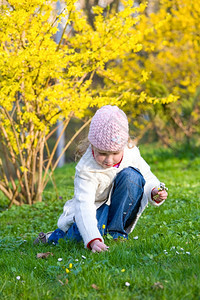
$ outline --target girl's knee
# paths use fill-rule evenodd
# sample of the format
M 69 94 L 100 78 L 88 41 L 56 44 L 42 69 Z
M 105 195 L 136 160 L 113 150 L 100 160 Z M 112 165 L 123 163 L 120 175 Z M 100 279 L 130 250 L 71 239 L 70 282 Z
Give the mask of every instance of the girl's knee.
M 131 167 L 129 167 L 124 169 L 118 173 L 117 178 L 119 180 L 126 180 L 126 182 L 133 182 L 137 183 L 142 186 L 144 186 L 145 182 L 143 175 L 142 175 L 138 169 Z

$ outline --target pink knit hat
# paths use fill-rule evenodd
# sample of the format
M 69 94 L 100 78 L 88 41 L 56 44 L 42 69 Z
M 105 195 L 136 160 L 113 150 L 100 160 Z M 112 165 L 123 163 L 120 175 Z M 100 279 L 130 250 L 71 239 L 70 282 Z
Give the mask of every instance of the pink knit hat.
M 128 141 L 129 135 L 129 130 L 128 121 L 126 116 L 124 112 L 116 106 L 106 105 L 97 110 L 95 114 L 92 119 L 89 130 L 88 138 L 90 143 L 98 149 L 105 151 L 118 151 L 122 150 Z

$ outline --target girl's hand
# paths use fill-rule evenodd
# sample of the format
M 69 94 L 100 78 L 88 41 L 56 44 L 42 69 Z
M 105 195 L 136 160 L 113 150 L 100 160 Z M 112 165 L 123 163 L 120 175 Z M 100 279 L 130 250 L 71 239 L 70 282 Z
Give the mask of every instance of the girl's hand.
M 91 242 L 90 245 L 91 249 L 93 253 L 98 252 L 107 251 L 109 247 L 107 246 L 102 242 L 98 240 L 95 240 Z
M 161 202 L 167 199 L 168 194 L 166 190 L 157 191 L 159 190 L 156 188 L 154 188 L 151 193 L 152 193 L 152 199 L 156 202 Z

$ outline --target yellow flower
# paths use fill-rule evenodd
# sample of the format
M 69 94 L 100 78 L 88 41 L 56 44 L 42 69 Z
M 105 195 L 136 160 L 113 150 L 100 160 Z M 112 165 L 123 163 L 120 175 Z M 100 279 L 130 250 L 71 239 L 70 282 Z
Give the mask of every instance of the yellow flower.
M 125 269 L 122 269 L 121 272 L 125 272 Z
M 148 72 L 147 72 L 143 70 L 142 73 L 142 81 L 145 82 L 148 80 L 149 76 Z
M 102 228 L 103 229 L 105 229 L 105 225 L 103 223 Z
M 69 265 L 70 270 L 71 269 L 73 265 L 72 264 L 71 262 Z
M 70 271 L 67 267 L 66 269 L 66 273 L 69 273 Z

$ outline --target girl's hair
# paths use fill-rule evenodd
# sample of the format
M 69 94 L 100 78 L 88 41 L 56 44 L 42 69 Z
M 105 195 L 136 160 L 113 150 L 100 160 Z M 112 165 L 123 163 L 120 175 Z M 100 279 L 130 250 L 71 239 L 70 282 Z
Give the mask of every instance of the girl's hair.
M 87 137 L 83 139 L 82 139 L 77 146 L 77 148 L 75 154 L 75 161 L 79 160 L 84 154 L 89 146 L 90 144 L 89 139 L 88 141 L 88 137 Z M 127 143 L 128 148 L 131 149 L 136 146 L 136 144 L 132 138 L 131 140 L 130 136 Z
M 78 143 L 75 154 L 75 161 L 79 160 L 82 157 L 86 151 L 90 144 L 90 141 L 89 143 L 88 137 L 87 137 L 83 139 Z

